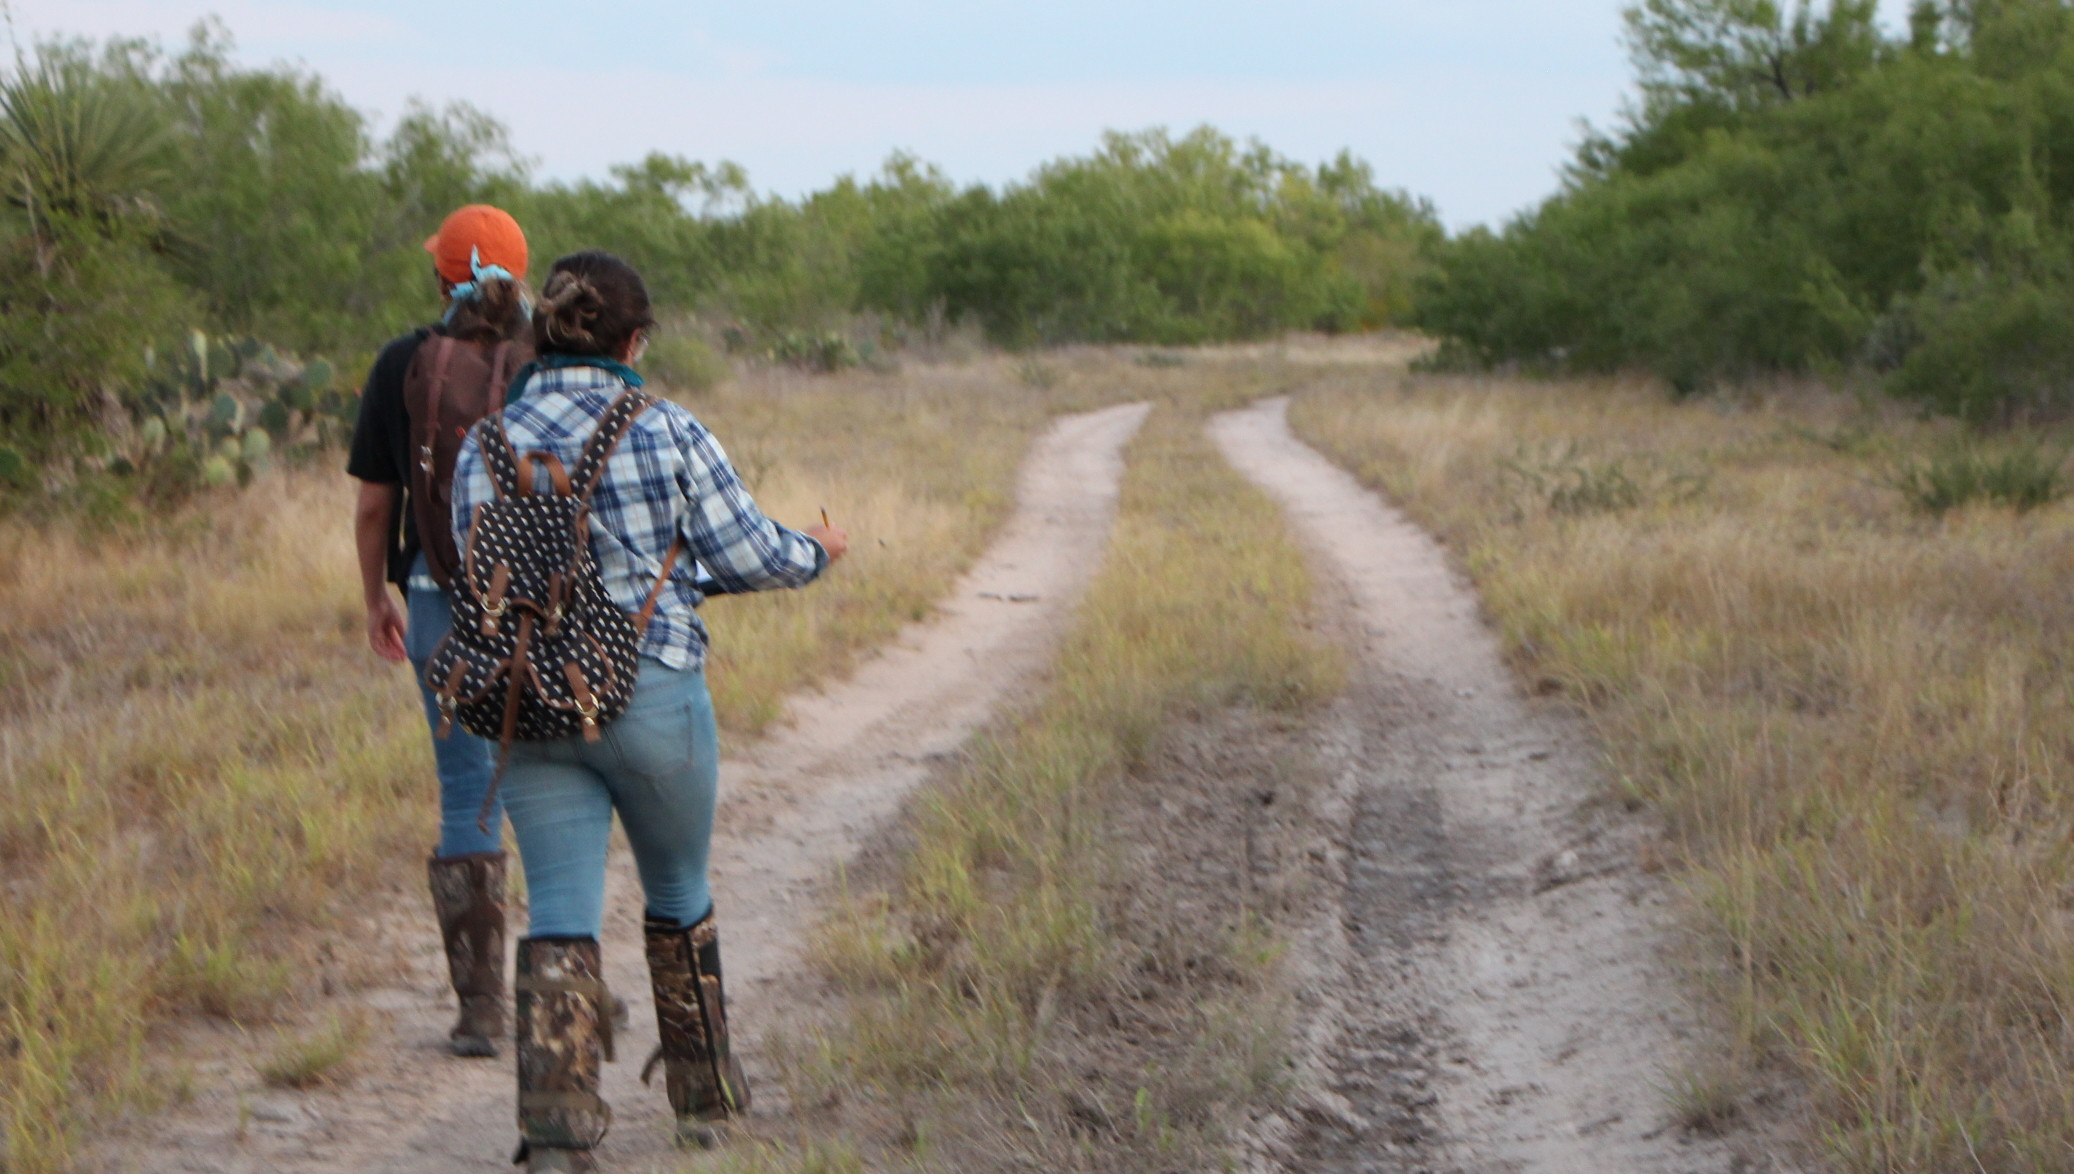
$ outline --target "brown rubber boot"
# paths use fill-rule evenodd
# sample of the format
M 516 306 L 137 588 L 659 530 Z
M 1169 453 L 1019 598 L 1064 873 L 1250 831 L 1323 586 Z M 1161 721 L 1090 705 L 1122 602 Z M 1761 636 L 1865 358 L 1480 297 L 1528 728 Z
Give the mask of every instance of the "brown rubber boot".
M 718 1141 L 717 1125 L 748 1110 L 751 1094 L 741 1066 L 732 1053 L 722 981 L 716 922 L 712 913 L 688 929 L 677 928 L 674 923 L 650 918 L 645 925 L 646 949 L 656 1006 L 661 1045 L 643 1069 L 645 1084 L 659 1061 L 664 1066 L 667 1096 L 677 1118 L 678 1143 L 711 1147 Z
M 602 1061 L 612 1060 L 612 1033 L 608 992 L 603 981 L 600 947 L 593 938 L 524 939 L 519 943 L 515 981 L 518 1119 L 522 1141 L 514 1161 L 525 1163 L 530 1172 L 593 1170 L 590 1151 L 601 1141 L 611 1121 L 610 1109 L 598 1094 Z
M 450 976 L 460 1004 L 459 1019 L 450 1033 L 450 1050 L 463 1057 L 491 1057 L 497 1054 L 496 1040 L 504 1035 L 506 1002 L 504 976 L 506 856 L 502 851 L 431 859 L 428 863 L 429 883 L 449 963 Z

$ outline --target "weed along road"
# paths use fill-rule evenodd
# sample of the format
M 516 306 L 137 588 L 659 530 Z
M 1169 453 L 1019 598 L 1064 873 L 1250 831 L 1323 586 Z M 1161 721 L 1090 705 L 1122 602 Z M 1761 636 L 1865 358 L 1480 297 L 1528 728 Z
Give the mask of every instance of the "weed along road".
M 825 884 L 942 756 L 956 749 L 1001 702 L 1045 665 L 1075 602 L 1101 562 L 1112 523 L 1126 445 L 1146 416 L 1146 405 L 1127 405 L 1060 419 L 1038 441 L 1023 464 L 1014 517 L 931 622 L 912 627 L 847 680 L 793 702 L 789 724 L 723 767 L 723 794 L 714 849 L 713 882 L 729 918 L 728 966 L 738 1024 L 751 1041 L 751 1079 L 769 1067 L 753 1041 L 763 1031 L 797 1026 L 800 996 L 794 983 L 802 941 L 828 894 Z M 211 1094 L 160 1123 L 134 1153 L 107 1156 L 108 1169 L 427 1174 L 511 1170 L 511 1061 L 457 1062 L 442 1047 L 450 1013 L 438 957 L 424 955 L 403 982 L 368 994 L 369 1010 L 391 1012 L 396 1034 L 367 1048 L 368 1072 L 348 1087 L 295 1100 L 247 1104 Z M 611 1168 L 643 1171 L 672 1156 L 667 1106 L 659 1087 L 643 1088 L 637 1076 L 656 1036 L 647 1004 L 639 902 L 632 862 L 622 846 L 613 856 L 604 947 L 608 983 L 637 1009 L 617 1042 L 618 1062 L 606 1066 L 603 1092 L 617 1118 L 599 1156 Z M 392 934 L 421 935 L 421 913 L 395 910 Z M 766 1078 L 756 1095 L 782 1113 L 780 1085 Z
M 1669 896 L 1637 866 L 1637 826 L 1595 799 L 1594 758 L 1576 723 L 1520 696 L 1470 590 L 1451 572 L 1441 548 L 1401 515 L 1291 434 L 1281 398 L 1214 418 L 1211 434 L 1232 462 L 1283 505 L 1339 598 L 1355 684 L 1330 721 L 1327 756 L 1348 814 L 1344 898 L 1302 943 L 1311 977 L 1297 1105 L 1267 1145 L 1295 1170 L 1569 1174 L 1704 1174 L 1778 1169 L 1755 1136 L 1695 1139 L 1681 1129 L 1671 1095 L 1697 1051 L 1662 944 L 1669 929 Z

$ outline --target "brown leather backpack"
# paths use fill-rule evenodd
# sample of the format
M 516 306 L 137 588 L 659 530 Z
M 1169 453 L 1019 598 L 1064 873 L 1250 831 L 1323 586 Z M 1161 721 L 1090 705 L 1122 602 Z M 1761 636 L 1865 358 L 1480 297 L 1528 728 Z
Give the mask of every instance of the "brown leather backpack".
M 411 427 L 412 466 L 410 476 L 410 497 L 417 532 L 430 574 L 442 588 L 451 588 L 462 562 L 453 538 L 451 508 L 452 479 L 459 450 L 470 429 L 482 418 L 502 409 L 508 380 L 531 358 L 530 348 L 511 340 L 488 344 L 462 341 L 435 333 L 427 336 L 416 352 L 404 380 L 404 403 Z

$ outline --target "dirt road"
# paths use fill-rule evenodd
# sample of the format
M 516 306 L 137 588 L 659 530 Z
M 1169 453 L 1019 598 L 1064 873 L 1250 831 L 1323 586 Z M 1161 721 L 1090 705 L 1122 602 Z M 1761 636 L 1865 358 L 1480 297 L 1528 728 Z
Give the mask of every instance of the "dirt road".
M 1641 826 L 1597 799 L 1596 761 L 1575 719 L 1520 695 L 1471 589 L 1450 570 L 1443 549 L 1396 511 L 1290 434 L 1279 398 L 1214 419 L 1211 434 L 1235 465 L 1283 504 L 1338 594 L 1356 683 L 1333 717 L 1328 748 L 1345 824 L 1343 904 L 1323 912 L 1299 952 L 1308 1017 L 1298 1104 L 1262 1132 L 1260 1163 L 1303 1172 L 1461 1172 L 1465 1174 L 1707 1174 L 1780 1168 L 1754 1137 L 1696 1138 L 1680 1127 L 1665 1092 L 1692 1058 L 1694 1031 L 1661 950 L 1669 930 L 1669 893 L 1636 865 Z
M 1256 1130 L 1255 1169 L 1320 1174 L 1725 1174 L 1786 1169 L 1755 1132 L 1698 1138 L 1683 1129 L 1665 1091 L 1707 1045 L 1680 1001 L 1680 983 L 1660 951 L 1670 931 L 1670 894 L 1636 862 L 1647 829 L 1598 799 L 1597 760 L 1574 718 L 1520 696 L 1470 590 L 1422 531 L 1289 434 L 1280 399 L 1216 418 L 1211 432 L 1234 464 L 1279 499 L 1314 551 L 1354 664 L 1353 685 L 1324 724 L 1339 888 L 1293 951 L 1304 1012 L 1295 1096 Z M 1031 451 L 1012 524 L 942 610 L 840 686 L 796 701 L 794 724 L 725 767 L 714 872 L 739 1020 L 752 1039 L 795 1009 L 800 936 L 826 897 L 819 889 L 931 768 L 1042 667 L 1076 597 L 1099 563 L 1114 507 L 1123 446 L 1145 415 L 1141 405 L 1063 419 Z M 415 961 L 392 984 L 340 1000 L 384 1013 L 355 1080 L 337 1092 L 257 1092 L 250 1045 L 201 1070 L 196 1103 L 100 1154 L 95 1169 L 423 1174 L 506 1170 L 512 1140 L 510 1063 L 454 1061 L 442 1051 L 450 1004 L 421 896 L 375 914 L 369 927 L 411 947 Z M 653 1038 L 630 861 L 615 853 L 606 933 L 608 978 L 636 1009 L 604 1088 L 619 1117 L 601 1155 L 615 1171 L 655 1170 L 670 1160 L 663 1097 L 635 1080 Z
M 1145 405 L 1129 405 L 1061 419 L 1032 448 L 1021 477 L 1016 513 L 1000 538 L 929 623 L 913 628 L 844 683 L 792 702 L 795 722 L 722 768 L 722 800 L 712 868 L 738 1028 L 748 1034 L 751 1077 L 759 1067 L 756 1033 L 787 1023 L 788 987 L 826 880 L 897 807 L 936 759 L 958 747 L 1001 702 L 1043 668 L 1057 635 L 1105 551 L 1122 467 L 1121 450 L 1146 415 Z M 382 1024 L 355 1079 L 343 1089 L 302 1094 L 258 1091 L 249 1056 L 235 1051 L 201 1070 L 194 1104 L 101 1151 L 96 1166 L 107 1170 L 425 1174 L 507 1171 L 515 1138 L 510 1060 L 457 1061 L 442 1049 L 451 1006 L 428 913 L 420 896 L 382 912 L 371 927 L 413 947 L 414 963 L 391 985 L 355 996 Z M 633 1030 L 619 1039 L 619 1063 L 607 1066 L 604 1092 L 617 1118 L 600 1156 L 616 1171 L 650 1170 L 671 1155 L 662 1091 L 639 1085 L 636 1074 L 655 1037 L 641 946 L 639 891 L 627 853 L 617 850 L 611 863 L 605 945 L 608 982 L 633 1006 Z

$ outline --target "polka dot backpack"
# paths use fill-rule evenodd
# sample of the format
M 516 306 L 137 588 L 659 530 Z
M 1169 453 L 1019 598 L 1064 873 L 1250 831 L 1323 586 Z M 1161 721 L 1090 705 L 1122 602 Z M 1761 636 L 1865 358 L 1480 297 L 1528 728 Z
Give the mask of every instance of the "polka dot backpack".
M 674 544 L 639 614 L 630 615 L 612 602 L 606 592 L 588 540 L 589 501 L 615 448 L 636 417 L 655 403 L 653 397 L 628 388 L 611 403 L 583 449 L 572 474 L 552 452 L 516 453 L 498 413 L 484 418 L 476 427 L 478 442 L 495 487 L 495 498 L 479 505 L 471 521 L 452 593 L 454 629 L 435 651 L 424 675 L 441 711 L 441 737 L 455 725 L 500 745 L 499 779 L 512 741 L 549 741 L 580 735 L 591 742 L 624 711 L 632 694 L 641 639 L 679 550 Z M 485 818 L 494 800 L 494 786 L 484 805 Z

